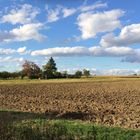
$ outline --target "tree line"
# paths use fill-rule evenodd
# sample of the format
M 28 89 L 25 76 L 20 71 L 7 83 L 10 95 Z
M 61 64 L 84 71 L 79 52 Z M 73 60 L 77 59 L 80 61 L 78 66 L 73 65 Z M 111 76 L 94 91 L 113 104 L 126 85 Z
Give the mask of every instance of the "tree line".
M 23 63 L 22 68 L 22 70 L 18 72 L 8 72 L 6 71 L 0 72 L 0 79 L 13 79 L 21 77 L 20 78 L 22 79 L 26 77 L 30 79 L 47 79 L 64 78 L 80 78 L 82 76 L 89 77 L 90 75 L 90 71 L 85 69 L 82 71 L 79 70 L 77 71 L 73 74 L 68 74 L 68 72 L 67 71 L 59 72 L 57 69 L 56 64 L 53 58 L 51 57 L 46 64 L 42 66 L 42 69 L 36 64 L 33 62 L 27 60 Z

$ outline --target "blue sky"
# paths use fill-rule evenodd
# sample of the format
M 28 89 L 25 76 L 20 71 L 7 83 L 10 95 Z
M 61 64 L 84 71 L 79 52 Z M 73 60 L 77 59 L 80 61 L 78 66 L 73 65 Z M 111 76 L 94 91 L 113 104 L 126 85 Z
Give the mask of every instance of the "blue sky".
M 0 0 L 0 71 L 20 71 L 25 60 L 30 60 L 41 66 L 46 63 L 51 56 L 55 59 L 58 69 L 61 71 L 67 70 L 69 72 L 73 72 L 79 69 L 81 70 L 85 68 L 90 70 L 93 74 L 114 75 L 126 75 L 136 73 L 140 73 L 140 19 L 139 15 L 140 11 L 139 6 L 140 1 L 136 0 L 131 1 L 129 0 L 104 0 L 100 1 L 90 0 L 78 0 L 74 1 L 70 0 L 53 0 L 4 0 Z

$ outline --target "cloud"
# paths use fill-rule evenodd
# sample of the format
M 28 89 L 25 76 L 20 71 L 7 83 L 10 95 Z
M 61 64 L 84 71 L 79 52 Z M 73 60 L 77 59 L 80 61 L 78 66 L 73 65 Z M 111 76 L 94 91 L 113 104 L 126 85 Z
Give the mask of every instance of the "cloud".
M 106 34 L 106 35 L 102 37 L 101 42 L 100 41 L 101 46 L 106 47 L 112 47 L 113 45 L 118 46 L 127 46 L 135 44 L 140 44 L 140 23 L 138 24 L 133 24 L 126 26 L 122 28 L 120 34 L 117 36 L 113 35 L 115 34 L 109 33 L 111 34 Z
M 43 56 L 48 57 L 52 56 L 54 57 L 58 57 L 65 56 L 63 57 L 70 56 L 83 56 L 100 57 L 121 57 L 122 60 L 120 61 L 125 62 L 136 63 L 140 63 L 140 49 L 136 49 L 128 47 L 119 47 L 115 46 L 111 47 L 103 47 L 97 46 L 86 48 L 88 47 L 79 46 L 75 46 L 77 47 L 62 47 L 50 48 L 39 50 L 37 50 L 31 51 L 31 55 L 34 56 Z
M 98 47 L 91 47 L 90 49 L 89 47 L 89 52 L 94 56 L 110 56 L 115 57 L 118 56 L 116 57 L 122 56 L 133 55 L 135 53 L 133 49 L 128 47 L 112 47 L 108 48 Z
M 123 61 L 121 62 L 125 62 L 136 63 L 140 63 L 140 49 L 135 49 L 134 52 L 134 54 L 127 56 L 121 60 Z
M 21 47 L 17 49 L 6 48 L 8 49 L 4 48 L 0 48 L 0 55 L 8 55 L 17 53 L 20 54 L 25 54 L 31 52 L 28 50 L 27 49 L 24 45 L 24 47 Z
M 140 74 L 140 69 L 110 69 L 108 70 L 96 70 L 95 74 L 96 72 L 98 76 L 99 75 L 121 75 L 119 76 L 123 75 L 121 76 L 128 75 Z
M 74 8 L 63 8 L 62 10 L 63 14 L 64 19 L 65 18 L 71 15 L 72 15 L 78 11 Z
M 128 56 L 122 59 L 122 62 L 126 62 L 135 63 L 140 63 L 140 55 L 131 55 L 133 56 Z
M 11 56 L 6 56 L 8 57 L 0 57 L 0 62 L 23 62 L 25 60 L 21 57 L 19 58 L 15 58 Z
M 91 5 L 86 6 L 82 6 L 79 8 L 81 12 L 85 12 L 90 11 L 101 8 L 106 8 L 107 7 L 107 3 L 103 3 L 99 2 L 98 3 Z
M 120 10 L 121 9 L 118 9 L 114 10 L 102 12 L 100 12 L 94 13 L 88 12 L 80 14 L 77 19 L 77 24 L 79 28 L 79 29 L 81 32 L 82 33 L 81 38 L 85 40 L 87 39 L 96 37 L 97 34 L 103 32 L 109 32 L 121 27 L 121 24 L 119 18 L 123 16 L 124 15 L 124 11 Z
M 4 32 L 0 31 L 0 42 L 5 42 L 9 40 L 13 39 L 13 35 L 11 34 L 7 31 L 2 31 Z
M 39 14 L 40 10 L 37 8 L 32 7 L 32 5 L 28 4 L 23 4 L 25 5 L 21 5 L 17 8 L 11 10 L 9 14 L 3 16 L 1 20 L 2 23 L 4 23 L 8 22 L 14 25 L 18 23 L 23 24 L 31 23 L 38 14 Z
M 42 29 L 43 25 L 44 24 L 38 23 L 30 23 L 32 24 L 28 24 L 18 27 L 20 28 L 16 28 L 10 31 L 10 35 L 11 33 L 14 37 L 15 41 L 24 41 L 33 39 L 34 40 L 41 41 L 45 39 L 45 36 L 39 33 L 39 30 Z
M 107 7 L 107 3 L 103 3 L 100 2 L 96 3 L 92 5 L 88 5 L 86 6 L 84 5 L 77 8 L 63 8 L 62 10 L 63 16 L 64 18 L 72 15 L 76 13 L 77 12 L 81 13 L 82 12 L 92 11 L 100 8 L 104 8 Z
M 0 55 L 7 55 L 15 53 L 15 50 L 10 48 L 6 49 L 4 48 L 0 48 Z
M 21 54 L 25 54 L 27 51 L 25 46 L 23 47 L 21 47 L 17 49 L 17 52 Z
M 48 56 L 76 56 L 74 55 L 79 56 L 84 55 L 88 55 L 88 53 L 89 53 L 87 48 L 79 46 L 75 46 L 77 47 L 61 47 L 51 48 L 40 50 L 32 51 L 31 54 L 33 56 L 41 55 Z
M 0 57 L 0 71 L 8 71 L 13 72 L 18 71 L 22 69 L 22 65 L 24 61 L 25 61 L 23 57 L 19 57 L 18 59 L 18 57 L 8 56 L 6 57 Z
M 101 57 L 123 57 L 121 61 L 124 62 L 136 63 L 140 63 L 140 49 L 135 49 L 128 47 L 106 47 L 108 48 L 104 47 L 96 46 L 87 48 L 87 47 L 80 46 L 70 47 L 58 47 L 45 49 L 39 50 L 35 50 L 33 51 L 27 50 L 26 46 L 15 49 L 7 48 L 9 49 L 4 48 L 0 48 L 0 55 L 4 55 L 15 54 L 17 53 L 21 55 L 26 54 L 31 54 L 33 56 L 43 56 L 48 57 L 52 56 L 57 58 L 62 56 L 66 57 L 67 56 L 89 56 L 96 57 L 94 56 Z
M 21 41 L 34 40 L 41 41 L 45 39 L 46 37 L 46 36 L 39 33 L 39 29 L 40 31 L 43 27 L 43 24 L 41 23 L 29 23 L 31 24 L 26 24 L 17 28 L 15 28 L 8 32 L 6 31 L 2 33 L 1 31 L 0 36 L 0 42 L 6 42 Z
M 46 9 L 47 11 L 47 22 L 54 22 L 60 19 L 61 6 L 57 6 L 56 9 L 49 9 L 47 5 Z
M 127 75 L 125 76 L 129 75 L 140 74 L 140 69 L 107 69 L 105 70 L 93 68 L 87 68 L 85 69 L 89 70 L 92 75 L 102 75 L 109 76 L 114 75 L 115 77 L 115 75 L 119 76 L 123 76 Z M 58 70 L 61 72 L 66 71 L 71 74 L 73 74 L 78 70 L 84 71 L 82 70 L 85 68 L 81 67 L 82 68 L 74 68 L 70 69 L 72 68 L 62 69 Z
M 36 50 L 31 52 L 31 55 L 34 56 L 42 55 L 43 56 L 122 56 L 131 55 L 135 53 L 135 52 L 132 48 L 126 47 L 117 47 L 105 48 L 98 46 L 90 47 L 90 48 L 79 46 L 75 46 L 77 47 L 61 47 L 51 48 L 40 50 Z
M 103 3 L 100 2 L 96 3 L 92 5 L 85 5 L 87 6 L 83 5 L 76 8 L 70 8 L 59 5 L 57 5 L 55 9 L 49 9 L 48 5 L 46 5 L 47 15 L 47 22 L 55 22 L 59 20 L 70 16 L 76 13 L 86 12 L 88 11 L 92 11 L 100 8 L 104 8 L 107 7 L 107 3 Z

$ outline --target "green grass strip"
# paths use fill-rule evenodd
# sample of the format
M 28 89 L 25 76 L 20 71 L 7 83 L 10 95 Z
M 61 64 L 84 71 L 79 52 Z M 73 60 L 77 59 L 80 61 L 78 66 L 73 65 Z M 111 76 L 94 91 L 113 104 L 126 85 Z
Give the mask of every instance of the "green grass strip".
M 34 120 L 29 120 L 18 122 L 14 122 L 12 125 L 6 126 L 1 134 L 1 139 L 4 140 L 5 140 L 10 137 L 10 140 L 140 140 L 140 130 L 133 130 L 120 128 L 114 127 L 108 127 L 99 125 L 89 124 L 91 123 L 86 123 L 79 121 L 59 120 L 51 120 L 41 119 L 38 119 Z

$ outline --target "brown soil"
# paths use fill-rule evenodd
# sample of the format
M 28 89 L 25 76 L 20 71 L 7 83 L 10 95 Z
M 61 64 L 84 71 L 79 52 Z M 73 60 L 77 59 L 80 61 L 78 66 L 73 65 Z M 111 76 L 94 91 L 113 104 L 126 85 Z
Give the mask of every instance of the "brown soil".
M 11 85 L 0 85 L 0 108 L 17 110 L 26 112 L 41 113 L 45 113 L 46 117 L 51 118 L 79 119 L 84 120 L 90 121 L 95 123 L 113 126 L 119 126 L 127 128 L 135 128 L 140 129 L 140 81 L 121 81 L 119 82 L 110 82 L 76 83 L 60 83 L 38 84 L 33 84 Z

